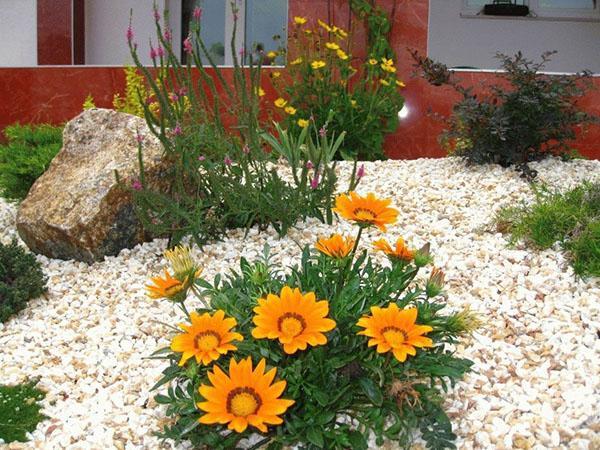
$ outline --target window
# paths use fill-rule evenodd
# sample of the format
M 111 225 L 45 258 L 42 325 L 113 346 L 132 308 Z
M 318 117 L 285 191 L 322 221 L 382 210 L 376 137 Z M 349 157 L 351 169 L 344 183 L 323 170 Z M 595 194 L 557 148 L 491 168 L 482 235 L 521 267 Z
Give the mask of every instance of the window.
M 530 6 L 530 18 L 567 19 L 596 19 L 600 20 L 600 9 L 598 4 L 599 0 L 518 0 L 514 3 Z M 482 9 L 485 4 L 493 3 L 493 0 L 463 0 L 463 13 L 467 14 L 478 14 Z
M 248 54 L 258 47 L 267 52 L 286 45 L 287 31 L 288 0 L 237 0 L 238 16 L 235 47 L 238 54 Z M 194 7 L 198 6 L 202 8 L 201 36 L 215 63 L 219 65 L 233 65 L 230 43 L 233 36 L 233 13 L 230 1 L 218 0 L 183 0 L 182 9 L 182 40 L 188 35 L 189 23 Z

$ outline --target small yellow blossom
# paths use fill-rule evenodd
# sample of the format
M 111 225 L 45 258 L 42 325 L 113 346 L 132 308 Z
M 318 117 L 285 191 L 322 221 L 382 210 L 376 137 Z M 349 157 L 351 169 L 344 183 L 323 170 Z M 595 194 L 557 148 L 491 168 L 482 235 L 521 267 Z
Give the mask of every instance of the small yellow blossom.
M 311 35 L 313 32 L 313 31 L 309 29 L 305 29 L 303 32 L 307 35 Z
M 403 81 L 397 80 L 396 81 L 396 85 L 401 88 L 407 87 L 406 86 L 406 85 Z
M 368 60 L 368 63 L 373 66 L 378 64 L 378 61 L 375 59 L 372 58 Z
M 342 49 L 338 49 L 337 52 L 336 51 L 338 57 L 342 60 L 346 60 L 348 59 L 348 55 Z
M 297 124 L 302 128 L 307 128 L 309 125 L 309 121 L 305 119 L 298 119 Z
M 389 86 L 390 84 L 387 80 L 381 79 L 380 78 L 379 83 L 385 86 Z
M 307 19 L 303 17 L 297 16 L 295 16 L 294 19 L 294 23 L 297 25 L 303 25 L 307 23 Z
M 392 59 L 388 59 L 384 57 L 381 60 L 383 65 L 389 66 L 393 66 L 394 65 L 394 61 Z
M 273 51 L 269 51 L 267 54 L 267 57 L 270 59 L 275 59 L 277 56 L 277 52 Z
M 318 22 L 318 24 L 328 32 L 331 32 L 332 30 L 332 28 L 328 25 L 319 19 Z
M 328 49 L 333 50 L 338 50 L 340 48 L 338 44 L 333 42 L 327 42 L 325 45 Z
M 275 79 L 279 78 L 281 76 L 281 72 L 277 71 L 271 73 L 271 77 Z
M 289 115 L 295 115 L 297 110 L 293 107 L 292 106 L 288 106 L 283 110 Z
M 387 65 L 382 63 L 381 66 L 382 70 L 383 70 L 389 73 L 395 73 L 397 69 L 393 66 Z
M 258 87 L 256 91 L 256 93 L 259 97 L 263 97 L 265 95 L 265 91 L 260 87 Z
M 297 65 L 302 63 L 303 62 L 303 58 L 301 57 L 299 57 L 290 62 L 290 65 Z
M 348 33 L 344 30 L 340 28 L 339 28 L 336 30 L 336 34 L 342 38 L 344 38 L 344 39 L 348 37 Z
M 351 106 L 355 108 L 357 105 L 357 104 L 356 100 L 352 99 L 351 101 L 350 99 Z
M 283 108 L 287 105 L 287 101 L 285 99 L 281 98 L 278 98 L 274 101 L 274 105 L 279 108 Z
M 320 60 L 316 60 L 312 62 L 311 63 L 311 67 L 315 70 L 317 70 L 326 66 L 326 65 L 325 61 Z

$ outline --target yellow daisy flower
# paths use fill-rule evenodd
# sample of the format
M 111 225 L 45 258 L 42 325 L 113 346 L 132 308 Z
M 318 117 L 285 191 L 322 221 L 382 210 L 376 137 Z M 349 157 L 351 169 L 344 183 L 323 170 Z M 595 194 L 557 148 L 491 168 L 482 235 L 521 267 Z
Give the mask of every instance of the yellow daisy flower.
M 328 32 L 331 32 L 332 30 L 332 28 L 328 25 L 319 19 L 317 20 L 318 24 Z
M 277 71 L 275 71 L 270 73 L 271 78 L 275 79 L 280 78 L 281 74 L 281 72 Z
M 316 60 L 312 62 L 311 61 L 311 66 L 314 70 L 318 70 L 319 69 L 326 66 L 326 64 L 324 61 L 320 60 Z
M 303 25 L 307 23 L 307 19 L 303 17 L 299 16 L 295 16 L 294 19 L 294 23 L 297 25 Z
M 350 237 L 343 237 L 339 234 L 334 234 L 328 238 L 320 238 L 315 245 L 315 248 L 320 252 L 330 257 L 338 259 L 342 259 L 349 255 L 354 247 L 355 243 L 354 239 Z
M 375 59 L 372 58 L 368 60 L 368 63 L 373 66 L 378 64 L 378 61 Z
M 287 105 L 287 101 L 285 99 L 281 98 L 278 98 L 274 101 L 274 105 L 279 108 L 283 108 Z
M 346 219 L 356 222 L 361 226 L 377 226 L 381 231 L 386 231 L 386 225 L 391 224 L 396 222 L 398 213 L 396 209 L 388 207 L 392 201 L 388 199 L 379 199 L 372 193 L 368 193 L 367 196 L 361 196 L 354 192 L 348 194 L 341 194 L 336 199 L 336 207 L 332 210 Z
M 323 345 L 328 341 L 323 332 L 334 330 L 336 322 L 326 317 L 329 312 L 329 306 L 327 300 L 317 301 L 314 292 L 302 294 L 299 289 L 293 289 L 288 286 L 284 286 L 279 296 L 272 294 L 258 300 L 259 306 L 254 308 L 255 315 L 253 321 L 256 326 L 252 331 L 252 336 L 257 339 L 278 339 L 283 346 L 284 352 L 288 354 L 293 354 L 300 350 L 305 350 L 308 345 L 314 346 Z
M 275 59 L 277 56 L 278 55 L 277 52 L 273 51 L 269 51 L 267 54 L 267 57 L 270 59 Z
M 302 63 L 303 62 L 303 58 L 301 57 L 299 57 L 290 62 L 290 65 L 297 65 Z
M 379 82 L 381 85 L 388 86 L 390 85 L 389 81 L 388 81 L 384 79 L 380 79 Z
M 406 86 L 406 85 L 403 81 L 397 80 L 396 81 L 396 85 L 401 88 L 405 88 Z
M 336 51 L 338 57 L 343 60 L 347 60 L 348 59 L 348 55 L 342 49 L 338 49 L 337 52 Z
M 206 413 L 198 419 L 201 424 L 228 424 L 228 429 L 241 433 L 245 431 L 249 425 L 264 433 L 268 431 L 267 425 L 278 425 L 284 422 L 279 416 L 285 413 L 288 408 L 294 404 L 294 400 L 279 398 L 286 387 L 286 381 L 273 382 L 276 372 L 275 367 L 265 373 L 266 363 L 264 357 L 253 370 L 252 359 L 249 357 L 239 362 L 232 358 L 229 365 L 229 374 L 224 373 L 216 364 L 211 372 L 206 373 L 212 385 L 202 384 L 199 388 L 199 393 L 206 401 L 197 403 L 198 408 Z
M 340 48 L 338 44 L 331 42 L 327 42 L 325 45 L 328 49 L 333 50 L 338 50 Z
M 309 121 L 305 119 L 298 119 L 297 123 L 301 128 L 305 128 L 309 126 Z
M 258 87 L 256 91 L 256 93 L 259 97 L 263 97 L 265 95 L 265 91 L 260 87 Z
M 297 110 L 293 107 L 292 106 L 288 106 L 283 110 L 289 115 L 295 115 Z
M 393 66 L 388 65 L 384 64 L 381 64 L 381 69 L 389 73 L 394 73 L 398 70 Z
M 229 331 L 238 324 L 234 318 L 225 318 L 225 314 L 223 310 L 218 310 L 212 315 L 206 312 L 201 315 L 195 312 L 190 313 L 191 324 L 179 324 L 179 327 L 186 333 L 178 334 L 172 339 L 170 348 L 175 352 L 182 353 L 178 366 L 183 366 L 188 359 L 194 357 L 197 363 L 207 365 L 216 360 L 229 351 L 235 351 L 237 348 L 231 342 L 236 340 L 239 341 L 243 340 L 243 336 L 238 333 Z
M 400 310 L 394 302 L 388 308 L 371 307 L 371 315 L 360 318 L 357 325 L 363 329 L 356 334 L 369 336 L 368 346 L 377 346 L 377 353 L 384 353 L 392 351 L 395 358 L 400 362 L 404 362 L 408 355 L 416 355 L 416 348 L 433 347 L 433 340 L 422 335 L 433 330 L 430 326 L 415 324 L 418 312 L 416 308 Z

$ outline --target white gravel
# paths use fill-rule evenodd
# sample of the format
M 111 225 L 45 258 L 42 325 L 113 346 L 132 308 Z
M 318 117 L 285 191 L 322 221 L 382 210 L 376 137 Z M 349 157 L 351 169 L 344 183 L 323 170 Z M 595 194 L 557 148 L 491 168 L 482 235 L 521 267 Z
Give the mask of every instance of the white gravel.
M 565 257 L 558 249 L 543 251 L 507 247 L 507 240 L 487 227 L 496 209 L 531 197 L 529 186 L 513 171 L 493 166 L 467 167 L 458 159 L 449 158 L 366 163 L 366 176 L 358 191 L 371 191 L 393 199 L 400 212 L 399 223 L 388 232 L 390 238 L 400 234 L 415 246 L 430 241 L 437 264 L 447 272 L 449 304 L 455 309 L 467 304 L 484 316 L 485 327 L 458 349 L 459 354 L 475 361 L 475 371 L 449 395 L 447 407 L 453 419 L 460 449 L 600 449 L 600 284 L 598 279 L 583 281 L 575 277 Z M 28 444 L 14 444 L 6 448 L 83 449 L 155 449 L 161 445 L 153 434 L 165 420 L 163 410 L 156 406 L 149 391 L 163 367 L 163 362 L 143 359 L 158 347 L 167 343 L 168 331 L 154 320 L 176 323 L 176 311 L 167 301 L 152 301 L 145 297 L 144 285 L 164 264 L 161 254 L 166 242 L 158 239 L 91 266 L 82 263 L 39 258 L 49 279 L 49 296 L 32 301 L 26 309 L 0 327 L 0 383 L 16 383 L 27 377 L 41 377 L 40 386 L 48 391 L 43 410 L 50 419 L 40 424 Z M 237 266 L 240 256 L 257 257 L 266 241 L 273 247 L 278 262 L 291 265 L 300 251 L 294 242 L 311 243 L 317 234 L 329 234 L 332 229 L 312 220 L 291 231 L 287 237 L 279 241 L 273 231 L 259 234 L 254 229 L 246 240 L 241 230 L 232 230 L 225 239 L 196 252 L 208 278 Z M 566 163 L 554 159 L 534 164 L 540 179 L 556 187 L 567 187 L 586 179 L 600 179 L 600 161 L 578 161 Z M 0 200 L 0 239 L 6 243 L 14 234 L 15 207 Z M 348 223 L 337 223 L 335 230 L 350 230 Z M 374 230 L 364 243 L 381 236 Z

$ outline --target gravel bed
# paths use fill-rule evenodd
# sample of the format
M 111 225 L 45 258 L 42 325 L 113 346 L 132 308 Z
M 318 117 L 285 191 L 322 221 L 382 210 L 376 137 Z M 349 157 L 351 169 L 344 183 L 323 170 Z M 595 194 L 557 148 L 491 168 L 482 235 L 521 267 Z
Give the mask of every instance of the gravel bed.
M 454 423 L 460 449 L 596 449 L 600 448 L 600 280 L 578 280 L 559 249 L 536 251 L 524 247 L 508 248 L 506 239 L 488 226 L 494 213 L 499 207 L 531 198 L 530 188 L 514 171 L 493 166 L 467 167 L 456 158 L 366 163 L 366 176 L 358 191 L 371 191 L 392 199 L 400 212 L 398 225 L 390 228 L 387 237 L 404 236 L 414 247 L 430 241 L 437 265 L 447 273 L 447 292 L 452 309 L 468 305 L 483 316 L 485 324 L 457 353 L 475 361 L 475 369 L 448 397 L 448 409 Z M 145 296 L 144 287 L 150 275 L 157 273 L 165 262 L 161 254 L 167 242 L 158 239 L 92 265 L 39 257 L 50 283 L 47 297 L 32 301 L 25 310 L 0 327 L 0 382 L 13 384 L 27 377 L 41 377 L 40 386 L 48 391 L 44 412 L 50 419 L 40 424 L 28 444 L 14 444 L 6 448 L 83 449 L 153 449 L 167 446 L 152 435 L 165 420 L 163 410 L 154 403 L 150 390 L 163 368 L 162 362 L 143 358 L 168 342 L 168 331 L 155 320 L 176 323 L 176 310 L 167 301 L 152 301 Z M 254 228 L 246 239 L 242 230 L 232 230 L 224 240 L 195 251 L 208 278 L 237 266 L 240 256 L 255 258 L 267 242 L 272 248 L 277 262 L 293 265 L 300 251 L 296 243 L 311 243 L 317 236 L 351 229 L 347 223 L 335 223 L 333 228 L 308 220 L 279 241 L 273 231 L 258 234 Z M 539 179 L 564 189 L 585 179 L 600 179 L 600 161 L 576 161 L 567 163 L 552 159 L 531 165 L 539 172 Z M 0 239 L 6 243 L 14 234 L 15 207 L 0 200 Z M 375 230 L 369 233 L 363 244 L 382 236 Z M 341 165 L 342 176 L 349 174 L 349 165 Z

